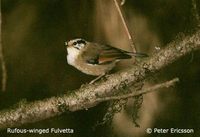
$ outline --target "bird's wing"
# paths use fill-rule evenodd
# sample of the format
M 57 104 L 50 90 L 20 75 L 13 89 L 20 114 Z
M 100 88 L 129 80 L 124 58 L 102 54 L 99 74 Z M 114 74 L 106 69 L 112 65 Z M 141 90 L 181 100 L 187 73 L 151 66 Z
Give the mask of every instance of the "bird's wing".
M 92 64 L 96 64 L 100 65 L 110 63 L 117 60 L 118 59 L 127 59 L 132 57 L 132 56 L 127 54 L 129 53 L 120 49 L 115 48 L 108 45 L 94 45 L 92 46 L 88 46 L 82 54 L 82 56 L 87 63 Z
M 129 53 L 120 49 L 118 49 L 114 47 L 107 45 L 101 45 L 101 48 L 98 59 L 99 64 L 106 63 L 114 61 L 118 59 L 127 59 L 132 57 L 133 56 L 126 54 Z

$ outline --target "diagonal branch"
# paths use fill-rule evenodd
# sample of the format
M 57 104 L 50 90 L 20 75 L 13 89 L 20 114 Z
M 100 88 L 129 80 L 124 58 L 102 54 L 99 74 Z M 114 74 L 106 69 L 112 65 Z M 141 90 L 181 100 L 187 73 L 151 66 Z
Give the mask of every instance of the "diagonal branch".
M 124 70 L 108 76 L 106 80 L 102 80 L 97 82 L 93 85 L 85 85 L 81 87 L 81 88 L 71 92 L 71 94 L 66 94 L 59 97 L 54 97 L 43 100 L 30 103 L 20 103 L 20 105 L 14 107 L 6 110 L 2 110 L 0 113 L 0 128 L 14 127 L 19 126 L 26 123 L 31 123 L 56 116 L 57 116 L 65 112 L 71 111 L 75 111 L 92 107 L 98 104 L 96 100 L 101 97 L 108 97 L 113 95 L 119 92 L 119 90 L 133 85 L 139 81 L 143 80 L 153 74 L 164 68 L 187 54 L 200 49 L 200 29 L 197 32 L 189 36 L 185 37 L 180 40 L 180 38 L 169 44 L 157 54 L 153 55 L 148 59 L 138 64 Z

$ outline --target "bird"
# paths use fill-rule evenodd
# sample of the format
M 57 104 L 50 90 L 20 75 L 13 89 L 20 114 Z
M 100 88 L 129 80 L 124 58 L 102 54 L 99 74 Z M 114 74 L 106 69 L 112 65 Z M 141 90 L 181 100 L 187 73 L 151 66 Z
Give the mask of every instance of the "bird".
M 108 45 L 91 42 L 85 40 L 81 38 L 76 38 L 65 42 L 67 52 L 67 56 L 66 56 L 68 64 L 74 67 L 82 72 L 86 74 L 95 76 L 99 76 L 98 79 L 105 75 L 106 74 L 113 69 L 116 65 L 116 63 L 123 59 L 130 59 L 133 57 L 148 57 L 148 55 L 144 53 L 133 52 L 129 52 L 112 46 Z

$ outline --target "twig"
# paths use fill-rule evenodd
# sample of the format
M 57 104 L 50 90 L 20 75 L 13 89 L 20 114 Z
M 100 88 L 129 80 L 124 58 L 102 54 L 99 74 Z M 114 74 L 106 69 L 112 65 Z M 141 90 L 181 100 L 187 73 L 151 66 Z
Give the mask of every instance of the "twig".
M 197 23 L 198 27 L 200 27 L 200 19 L 197 8 L 196 0 L 192 0 L 192 8 L 193 16 L 194 16 Z
M 123 6 L 125 4 L 126 0 L 121 0 L 120 5 Z
M 121 11 L 121 9 L 118 2 L 116 1 L 118 0 L 114 0 L 114 2 L 120 17 L 122 21 L 123 25 L 125 29 L 125 31 L 127 35 L 130 42 L 131 47 L 133 52 L 137 52 L 136 51 L 132 37 L 129 30 L 126 22 Z
M 0 59 L 1 63 L 2 75 L 2 89 L 1 87 L 2 91 L 5 91 L 6 89 L 7 73 L 7 72 L 4 58 L 2 44 L 2 21 L 1 10 L 0 13 Z
M 106 101 L 115 100 L 125 99 L 133 97 L 140 95 L 150 93 L 148 92 L 153 92 L 157 90 L 165 87 L 167 88 L 174 85 L 176 82 L 179 82 L 179 79 L 177 78 L 175 78 L 171 80 L 160 84 L 158 84 L 152 87 L 146 89 L 131 93 L 118 96 L 113 96 L 109 97 L 101 98 L 96 99 L 97 102 L 102 102 Z
M 14 127 L 22 125 L 26 123 L 31 123 L 49 118 L 60 115 L 65 112 L 74 111 L 85 109 L 96 106 L 99 103 L 96 103 L 97 98 L 102 97 L 109 97 L 113 95 L 118 93 L 122 88 L 132 86 L 138 82 L 143 80 L 154 74 L 184 56 L 194 51 L 200 50 L 200 30 L 197 32 L 190 36 L 187 36 L 181 40 L 178 38 L 168 45 L 158 53 L 141 62 L 136 66 L 136 65 L 116 73 L 108 76 L 106 80 L 101 80 L 92 85 L 87 85 L 83 86 L 79 89 L 69 92 L 70 94 L 57 97 L 52 97 L 44 100 L 27 103 L 22 103 L 12 108 L 0 111 L 0 127 L 1 129 L 9 127 Z

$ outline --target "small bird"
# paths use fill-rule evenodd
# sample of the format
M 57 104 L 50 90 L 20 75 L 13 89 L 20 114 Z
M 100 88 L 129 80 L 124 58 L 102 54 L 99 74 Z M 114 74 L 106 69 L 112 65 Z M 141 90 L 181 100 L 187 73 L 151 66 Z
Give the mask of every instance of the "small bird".
M 116 63 L 122 59 L 129 59 L 133 57 L 148 57 L 148 55 L 143 53 L 136 53 L 125 51 L 121 49 L 116 48 L 109 45 L 105 45 L 86 41 L 86 40 L 79 38 L 68 41 L 69 42 L 65 42 L 65 43 L 67 51 L 67 61 L 68 63 L 84 73 L 89 74 L 87 75 L 101 76 L 105 75 L 107 73 L 115 67 Z

